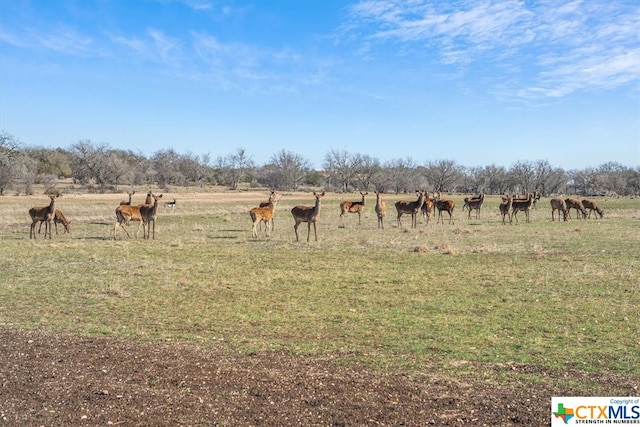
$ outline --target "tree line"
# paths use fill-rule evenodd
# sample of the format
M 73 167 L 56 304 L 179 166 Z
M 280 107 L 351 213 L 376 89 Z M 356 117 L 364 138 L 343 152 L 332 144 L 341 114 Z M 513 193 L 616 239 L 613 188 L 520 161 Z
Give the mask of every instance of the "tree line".
M 266 164 L 257 165 L 245 149 L 239 147 L 230 153 L 213 158 L 209 154 L 199 155 L 179 153 L 172 149 L 160 150 L 149 156 L 130 150 L 115 149 L 106 144 L 83 139 L 65 149 L 26 146 L 11 134 L 3 131 L 0 135 L 0 195 L 10 192 L 17 194 L 32 194 L 35 183 L 44 185 L 45 192 L 52 192 L 59 180 L 71 178 L 77 184 L 102 191 L 122 191 L 127 188 L 152 184 L 168 189 L 172 186 L 203 186 L 222 185 L 234 190 L 244 185 L 288 191 L 311 187 L 323 187 L 328 190 L 345 192 L 375 190 L 384 192 L 403 193 L 421 189 L 446 192 L 501 194 L 521 193 L 536 190 L 546 194 L 613 195 L 640 195 L 640 166 L 630 168 L 614 162 L 577 170 L 567 170 L 551 165 L 547 160 L 517 161 L 508 168 L 497 165 L 466 167 L 452 160 L 433 160 L 419 165 L 410 157 L 393 159 L 385 162 L 366 154 L 333 149 L 325 155 L 321 170 L 313 169 L 309 160 L 298 154 L 284 150 L 274 153 Z

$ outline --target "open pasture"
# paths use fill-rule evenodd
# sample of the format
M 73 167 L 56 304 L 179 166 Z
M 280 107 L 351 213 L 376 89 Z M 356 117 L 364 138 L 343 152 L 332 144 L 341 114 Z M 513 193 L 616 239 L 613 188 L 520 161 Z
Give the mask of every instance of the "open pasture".
M 0 197 L 0 327 L 48 330 L 90 336 L 113 336 L 149 340 L 183 340 L 248 353 L 273 351 L 316 356 L 332 355 L 340 364 L 358 364 L 394 372 L 434 372 L 455 376 L 497 375 L 495 381 L 557 382 L 534 373 L 495 374 L 491 367 L 515 364 L 555 370 L 575 370 L 640 380 L 640 199 L 598 199 L 605 219 L 551 221 L 549 198 L 540 199 L 527 224 L 521 212 L 518 225 L 502 225 L 498 196 L 487 196 L 478 220 L 462 212 L 463 198 L 455 195 L 454 225 L 426 223 L 419 216 L 417 229 L 410 229 L 410 217 L 403 215 L 403 228 L 396 225 L 395 201 L 416 199 L 414 195 L 384 194 L 388 207 L 384 231 L 377 228 L 375 196 L 367 198 L 360 226 L 357 215 L 347 213 L 340 228 L 340 201 L 360 199 L 359 195 L 328 194 L 322 199 L 317 241 L 306 242 L 307 225 L 300 224 L 300 242 L 294 241 L 292 206 L 314 204 L 312 193 L 284 193 L 275 211 L 275 228 L 270 239 L 252 237 L 249 210 L 268 198 L 268 191 L 165 194 L 159 206 L 155 240 L 129 239 L 122 233 L 113 241 L 114 211 L 126 194 L 64 194 L 56 203 L 71 222 L 71 234 L 53 234 L 53 240 L 29 240 L 29 207 L 47 205 L 47 196 Z M 577 386 L 587 394 L 633 394 L 633 390 L 583 379 Z M 167 209 L 163 203 L 176 198 L 176 207 Z M 145 195 L 135 194 L 134 203 L 141 203 Z

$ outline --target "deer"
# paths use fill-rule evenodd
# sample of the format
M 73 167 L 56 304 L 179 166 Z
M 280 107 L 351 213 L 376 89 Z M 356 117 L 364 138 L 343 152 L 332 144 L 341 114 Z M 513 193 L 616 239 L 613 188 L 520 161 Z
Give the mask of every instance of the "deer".
M 175 208 L 176 204 L 177 203 L 175 198 L 172 199 L 174 200 L 167 202 L 164 203 L 165 208 L 167 208 L 171 209 Z
M 265 206 L 263 206 L 264 202 L 259 205 L 261 206 L 253 208 L 249 212 L 253 223 L 252 230 L 252 234 L 254 238 L 258 238 L 257 225 L 263 222 L 265 223 L 265 234 L 268 239 L 270 237 L 273 226 L 273 218 L 276 205 L 280 198 L 275 191 L 272 191 L 268 201 Z
M 140 206 L 140 213 L 142 221 L 143 229 L 143 239 L 149 239 L 151 232 L 153 232 L 152 239 L 155 240 L 155 224 L 157 216 L 158 201 L 164 196 L 161 194 L 157 196 L 152 194 L 153 204 L 147 204 Z
M 358 224 L 361 225 L 361 214 L 364 208 L 365 204 L 365 196 L 368 195 L 368 191 L 364 193 L 360 191 L 362 199 L 358 201 L 345 201 L 341 202 L 340 207 L 341 212 L 339 218 L 342 225 L 344 215 L 348 213 L 358 213 Z
M 271 202 L 271 198 L 272 196 L 275 192 L 273 189 L 270 194 L 269 198 L 267 202 L 260 202 L 259 207 L 261 207 L 261 208 L 269 206 Z M 274 229 L 274 222 L 272 217 L 271 226 L 271 231 L 275 230 Z M 262 228 L 262 222 L 259 222 L 259 229 L 261 232 Z
M 395 205 L 397 212 L 397 221 L 398 227 L 402 227 L 401 219 L 402 215 L 406 213 L 411 215 L 412 221 L 411 228 L 417 228 L 417 213 L 420 212 L 424 202 L 425 196 L 425 191 L 420 190 L 416 190 L 416 194 L 418 195 L 418 199 L 415 201 L 399 201 L 395 203 Z
M 117 207 L 115 211 L 116 215 L 116 222 L 114 226 L 114 240 L 117 240 L 117 230 L 119 226 L 123 229 L 129 238 L 131 237 L 124 225 L 128 225 L 131 220 L 139 222 L 138 228 L 135 235 L 137 240 L 140 229 L 143 225 L 143 219 L 141 213 L 141 208 L 144 206 L 151 206 L 153 200 L 151 191 L 147 195 L 144 205 L 121 205 Z
M 375 211 L 377 216 L 378 222 L 378 228 L 384 229 L 383 221 L 386 214 L 387 210 L 386 202 L 382 198 L 381 192 L 375 191 L 376 196 L 376 200 Z
M 505 225 L 506 223 L 505 219 L 508 215 L 510 224 L 512 224 L 512 216 L 510 212 L 512 205 L 513 198 L 510 195 L 506 195 L 502 197 L 502 201 L 499 206 L 500 211 L 502 215 L 502 224 Z
M 532 193 L 528 193 L 526 200 L 517 199 L 512 201 L 512 215 L 516 220 L 516 224 L 518 223 L 517 214 L 520 211 L 525 211 L 526 223 L 530 223 L 530 212 L 532 208 L 535 199 Z
M 527 201 L 528 195 L 530 194 L 533 200 L 532 205 L 533 208 L 535 209 L 537 205 L 538 200 L 540 200 L 542 194 L 538 191 L 531 191 L 524 195 L 520 195 L 514 194 L 513 197 L 513 202 L 522 201 Z
M 59 196 L 59 194 L 49 195 L 50 201 L 50 205 L 43 207 L 33 207 L 28 211 L 31 218 L 32 222 L 30 229 L 30 239 L 36 239 L 35 227 L 38 222 L 45 222 L 45 231 L 44 238 L 46 239 L 48 233 L 50 239 L 52 238 L 51 231 L 52 226 L 52 222 L 55 216 L 55 206 L 56 200 Z
M 569 219 L 570 217 L 570 210 L 575 208 L 576 212 L 576 219 L 579 219 L 579 213 L 581 213 L 584 220 L 585 219 L 587 218 L 587 213 L 585 208 L 580 200 L 573 198 L 566 198 L 565 201 L 567 208 Z
M 565 222 L 568 221 L 568 213 L 567 206 L 565 200 L 564 200 L 560 198 L 554 198 L 550 200 L 550 202 L 552 210 L 552 221 L 555 221 L 554 214 L 557 209 L 558 211 L 558 221 L 560 221 L 560 212 L 564 213 L 563 214 L 563 219 Z
M 476 209 L 476 219 L 479 219 L 480 214 L 480 210 L 483 204 L 485 195 L 486 194 L 482 193 L 477 197 L 465 197 L 464 199 L 463 212 L 465 207 L 467 207 L 469 212 L 468 213 L 468 219 L 471 219 L 471 211 Z
M 58 234 L 57 225 L 59 223 L 63 224 L 64 228 L 64 233 L 62 234 L 70 233 L 70 221 L 68 221 L 64 215 L 60 210 L 56 209 L 55 211 L 55 215 L 53 221 L 56 230 L 56 234 Z M 42 220 L 39 227 L 38 232 L 40 235 L 42 226 L 45 221 L 43 220 Z
M 132 197 L 136 192 L 134 191 L 132 191 L 127 193 L 128 195 L 128 201 L 122 201 L 121 200 L 120 205 L 126 205 L 131 206 L 132 204 Z
M 597 202 L 593 200 L 587 199 L 583 199 L 582 201 L 583 207 L 584 205 L 585 210 L 589 210 L 588 214 L 588 218 L 590 218 L 592 213 L 595 209 L 597 215 L 593 216 L 597 219 L 598 214 L 601 219 L 602 219 L 604 215 L 604 211 L 597 206 Z
M 424 202 L 421 209 L 422 213 L 425 218 L 425 226 L 427 226 L 435 210 L 435 205 L 434 198 L 430 196 L 428 192 L 425 196 Z
M 455 207 L 455 202 L 449 199 L 441 200 L 441 195 L 438 191 L 435 201 L 435 206 L 438 210 L 438 219 L 437 223 L 439 223 L 442 217 L 442 211 L 447 211 L 450 217 L 449 224 L 455 224 L 452 217 L 452 214 Z M 442 218 L 442 222 L 444 225 L 444 221 Z
M 318 241 L 316 226 L 316 222 L 320 212 L 321 199 L 325 194 L 325 192 L 317 193 L 314 190 L 313 194 L 315 198 L 315 206 L 306 206 L 298 205 L 290 210 L 295 222 L 294 229 L 296 236 L 296 241 L 299 241 L 298 228 L 301 222 L 308 222 L 308 231 L 307 242 L 309 242 L 311 224 L 313 224 L 314 230 L 315 240 Z

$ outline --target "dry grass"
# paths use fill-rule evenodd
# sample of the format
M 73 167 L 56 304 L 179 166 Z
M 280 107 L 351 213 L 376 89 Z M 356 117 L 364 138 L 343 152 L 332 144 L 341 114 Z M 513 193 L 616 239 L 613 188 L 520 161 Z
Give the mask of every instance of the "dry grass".
M 296 242 L 290 210 L 294 205 L 314 203 L 312 194 L 285 194 L 277 206 L 273 238 L 252 238 L 248 210 L 267 198 L 268 191 L 247 191 L 232 193 L 164 193 L 167 200 L 177 199 L 175 210 L 160 208 L 155 241 L 112 240 L 114 212 L 123 195 L 64 194 L 57 205 L 72 222 L 72 235 L 54 235 L 52 240 L 29 240 L 28 208 L 43 203 L 45 196 L 0 198 L 0 268 L 4 275 L 0 291 L 0 327 L 38 328 L 92 335 L 115 335 L 145 339 L 182 339 L 204 343 L 224 341 L 229 347 L 246 351 L 282 351 L 315 354 L 330 353 L 371 365 L 392 369 L 415 369 L 425 365 L 449 369 L 461 360 L 489 363 L 517 363 L 626 373 L 640 378 L 639 332 L 640 233 L 629 232 L 638 229 L 640 200 L 600 201 L 606 219 L 553 223 L 544 200 L 532 214 L 531 224 L 502 225 L 498 208 L 499 198 L 487 198 L 480 219 L 467 220 L 466 213 L 454 212 L 456 225 L 419 222 L 417 229 L 399 228 L 388 214 L 385 230 L 378 230 L 373 206 L 367 206 L 360 226 L 355 215 L 344 217 L 344 228 L 339 228 L 339 203 L 345 195 L 329 193 L 322 201 L 317 242 Z M 388 204 L 405 198 L 386 195 Z M 301 225 L 301 238 L 307 230 Z

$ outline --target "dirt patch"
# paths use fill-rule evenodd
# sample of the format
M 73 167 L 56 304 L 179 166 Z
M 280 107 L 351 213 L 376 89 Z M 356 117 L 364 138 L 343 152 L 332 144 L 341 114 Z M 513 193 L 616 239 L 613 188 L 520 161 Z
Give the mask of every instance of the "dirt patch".
M 522 389 L 516 386 L 501 387 L 492 382 L 459 382 L 424 373 L 415 375 L 391 374 L 337 364 L 329 358 L 305 357 L 277 354 L 230 355 L 220 348 L 181 343 L 153 343 L 114 339 L 99 339 L 32 331 L 0 329 L 0 425 L 72 426 L 119 425 L 135 426 L 168 425 L 281 426 L 333 426 L 518 425 L 537 426 L 550 424 L 550 397 L 555 393 L 575 394 L 577 390 Z M 540 370 L 531 367 L 497 366 L 498 370 Z M 557 371 L 547 375 L 563 375 Z M 612 378 L 600 378 L 607 383 Z

